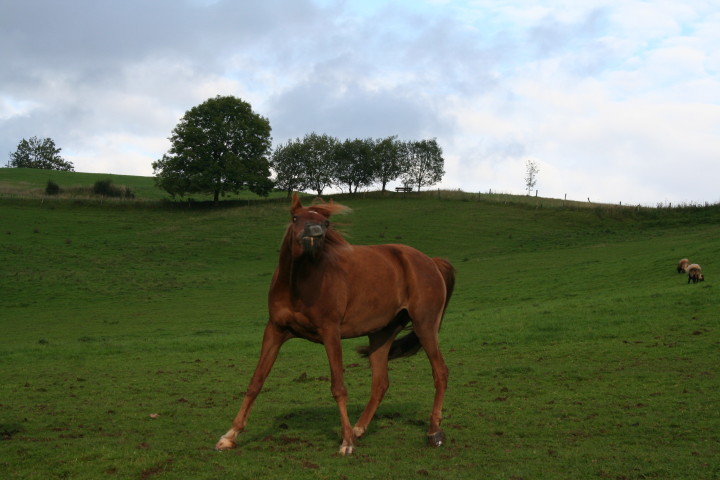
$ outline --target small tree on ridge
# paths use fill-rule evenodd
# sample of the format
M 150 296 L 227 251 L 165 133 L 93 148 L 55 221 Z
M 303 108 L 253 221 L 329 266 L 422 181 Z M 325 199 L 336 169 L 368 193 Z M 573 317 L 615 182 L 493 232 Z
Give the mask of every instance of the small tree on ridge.
M 539 168 L 537 165 L 537 163 L 532 160 L 526 160 L 526 175 L 525 179 L 526 185 L 527 195 L 531 194 L 537 182 L 537 175 L 539 172 Z
M 16 151 L 10 154 L 10 160 L 6 166 L 16 168 L 31 168 L 64 171 L 74 171 L 74 167 L 72 163 L 63 159 L 59 154 L 61 149 L 56 147 L 55 142 L 50 138 L 45 138 L 41 140 L 34 136 L 28 140 L 23 139 L 19 142 Z

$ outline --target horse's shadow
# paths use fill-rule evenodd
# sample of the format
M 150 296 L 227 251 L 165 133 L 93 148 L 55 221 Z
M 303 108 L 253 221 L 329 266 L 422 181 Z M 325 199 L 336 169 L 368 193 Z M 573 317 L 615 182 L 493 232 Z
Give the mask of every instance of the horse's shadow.
M 340 443 L 342 439 L 338 409 L 335 405 L 309 406 L 308 407 L 286 408 L 272 416 L 268 416 L 273 419 L 262 426 L 254 424 L 246 433 L 242 441 L 248 448 L 295 449 L 320 446 L 314 442 Z M 395 426 L 409 426 L 422 432 L 427 425 L 427 419 L 421 414 L 419 404 L 412 402 L 394 402 L 385 406 L 380 406 L 363 438 L 372 436 L 376 431 Z M 359 403 L 348 406 L 348 413 L 351 419 L 358 419 L 365 406 Z

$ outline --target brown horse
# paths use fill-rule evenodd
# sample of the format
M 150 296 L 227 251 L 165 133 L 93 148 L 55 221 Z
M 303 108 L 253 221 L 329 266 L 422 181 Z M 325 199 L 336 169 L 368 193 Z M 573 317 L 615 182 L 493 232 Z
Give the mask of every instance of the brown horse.
M 330 225 L 329 216 L 349 209 L 332 202 L 303 207 L 296 193 L 291 204 L 292 222 L 288 227 L 281 245 L 279 260 L 269 291 L 269 321 L 264 332 L 260 357 L 240 409 L 229 431 L 216 443 L 216 449 L 223 450 L 235 447 L 236 436 L 245 429 L 250 410 L 277 357 L 281 344 L 292 338 L 303 338 L 324 345 L 330 364 L 332 394 L 339 408 L 342 430 L 341 454 L 351 454 L 355 446 L 355 440 L 364 434 L 389 385 L 387 360 L 414 354 L 422 347 L 430 360 L 435 387 L 435 395 L 428 433 L 429 443 L 434 446 L 443 445 L 444 435 L 440 427 L 444 394 L 447 386 L 448 370 L 439 349 L 438 336 L 442 318 L 454 286 L 454 269 L 446 260 L 431 258 L 413 248 L 403 245 L 354 246 L 350 244 Z M 371 397 L 357 423 L 352 428 L 347 412 L 347 391 L 344 383 L 341 339 L 365 336 L 369 336 L 369 346 L 360 351 L 369 358 L 372 374 Z M 394 339 L 411 321 L 412 331 L 400 339 Z

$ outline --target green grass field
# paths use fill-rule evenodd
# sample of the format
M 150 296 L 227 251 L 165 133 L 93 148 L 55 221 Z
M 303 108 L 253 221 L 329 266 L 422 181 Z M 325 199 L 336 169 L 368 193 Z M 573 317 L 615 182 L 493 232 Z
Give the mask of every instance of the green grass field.
M 284 193 L 273 199 L 226 202 L 217 208 L 166 201 L 148 178 L 65 173 L 55 181 L 61 185 L 90 185 L 99 177 L 132 187 L 138 197 L 130 201 L 102 201 L 90 198 L 52 198 L 42 195 L 48 172 L 0 170 L 0 473 L 11 479 L 216 479 L 220 478 L 335 479 L 720 479 L 720 320 L 718 294 L 712 289 L 720 267 L 720 208 L 637 209 L 505 196 L 501 198 L 452 192 L 404 195 L 366 195 L 338 197 L 354 211 L 337 219 L 352 244 L 405 243 L 450 260 L 458 269 L 457 286 L 441 332 L 441 343 L 451 374 L 444 412 L 447 446 L 435 450 L 424 445 L 433 392 L 429 363 L 423 354 L 391 363 L 391 388 L 354 457 L 338 457 L 339 421 L 328 378 L 327 361 L 322 347 L 299 339 L 286 343 L 234 451 L 216 453 L 212 447 L 234 417 L 256 362 L 266 315 L 266 293 L 288 216 Z M 368 399 L 371 372 L 351 347 L 366 343 L 363 338 L 346 341 L 344 359 L 351 417 L 356 420 Z M 674 270 L 681 256 L 702 264 L 707 280 L 694 286 Z

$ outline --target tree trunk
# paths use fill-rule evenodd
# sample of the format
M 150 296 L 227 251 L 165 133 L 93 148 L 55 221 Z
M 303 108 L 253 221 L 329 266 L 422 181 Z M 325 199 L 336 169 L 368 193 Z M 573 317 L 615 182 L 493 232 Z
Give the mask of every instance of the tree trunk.
M 214 193 L 214 204 L 216 207 L 219 203 L 219 190 L 215 190 Z

